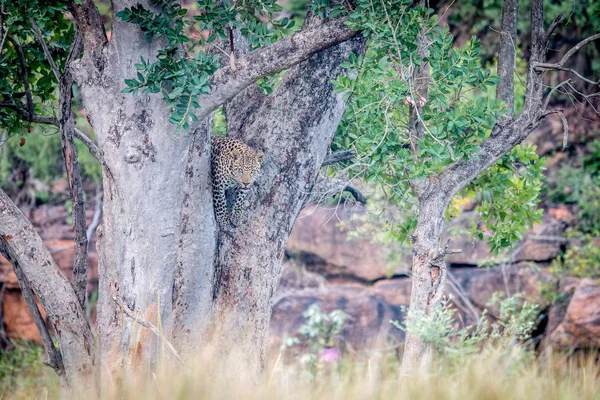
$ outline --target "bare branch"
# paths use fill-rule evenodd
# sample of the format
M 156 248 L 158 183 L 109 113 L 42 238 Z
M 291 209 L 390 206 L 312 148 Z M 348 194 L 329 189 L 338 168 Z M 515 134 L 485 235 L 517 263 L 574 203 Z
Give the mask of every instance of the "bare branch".
M 4 45 L 6 40 L 9 33 L 9 28 L 7 28 L 2 37 L 0 44 L 0 56 L 1 56 L 3 48 Z M 4 30 L 3 28 L 0 32 L 1 34 Z
M 500 49 L 498 55 L 497 75 L 503 80 L 497 85 L 496 92 L 496 98 L 504 101 L 509 111 L 506 119 L 502 121 L 503 124 L 511 120 L 514 116 L 514 75 L 516 52 L 516 47 L 515 47 L 517 31 L 518 0 L 505 0 L 503 5 L 502 24 L 502 34 L 500 40 Z
M 32 122 L 51 125 L 59 127 L 59 122 L 56 118 L 48 116 L 41 116 L 35 113 L 31 118 L 27 110 L 24 109 L 13 103 L 7 102 L 0 102 L 0 107 L 6 107 L 14 110 L 25 119 Z M 78 138 L 89 150 L 92 155 L 101 163 L 103 158 L 100 150 L 94 142 L 86 135 L 75 127 L 74 132 L 74 136 Z
M 354 37 L 357 33 L 344 24 L 347 19 L 334 19 L 309 29 L 301 31 L 285 39 L 280 40 L 269 46 L 249 53 L 236 60 L 236 71 L 232 70 L 230 66 L 226 66 L 217 71 L 211 80 L 211 93 L 199 97 L 199 103 L 203 105 L 196 116 L 200 122 L 220 105 L 226 103 L 241 91 L 261 77 L 287 69 L 307 59 L 313 54 Z
M 66 64 L 65 69 L 59 80 L 59 98 L 60 116 L 59 125 L 61 133 L 61 142 L 69 186 L 72 204 L 72 211 L 75 247 L 74 252 L 73 277 L 73 285 L 82 309 L 86 310 L 87 298 L 88 244 L 86 230 L 85 205 L 83 195 L 83 188 L 80 173 L 77 152 L 74 142 L 75 126 L 72 110 L 72 94 L 73 78 L 70 71 L 70 65 Z M 69 53 L 69 59 L 78 53 L 77 47 L 81 47 L 81 41 L 77 39 L 77 34 Z
M 30 85 L 26 62 L 23 50 L 21 46 L 17 40 L 11 36 L 8 36 L 8 40 L 12 43 L 18 56 L 22 74 L 27 103 L 27 107 L 29 118 L 29 122 L 32 122 L 31 118 L 35 114 L 34 110 L 34 106 L 32 94 Z
M 183 361 L 179 354 L 173 345 L 167 340 L 158 327 L 139 316 L 136 316 L 132 310 L 126 305 L 123 302 L 119 297 L 113 296 L 112 298 L 125 314 L 135 322 L 148 329 L 159 339 L 165 343 L 174 356 L 177 362 L 183 367 Z
M 35 34 L 43 49 L 45 56 L 51 67 L 52 71 L 53 71 L 57 81 L 60 81 L 60 74 L 58 68 L 55 63 L 51 54 L 43 38 L 43 36 L 32 16 L 29 19 L 32 26 Z
M 547 108 L 551 98 L 555 91 L 559 89 L 566 84 L 570 84 L 571 80 L 569 79 L 566 80 L 553 87 L 547 96 L 545 101 L 541 109 L 545 111 Z
M 549 27 L 545 35 L 544 41 L 545 41 L 547 47 L 549 44 L 550 37 L 556 28 L 564 21 L 564 17 L 563 13 L 560 13 L 554 20 Z
M 568 143 L 568 137 L 569 129 L 568 122 L 565 116 L 564 115 L 563 110 L 552 110 L 544 113 L 540 118 L 541 119 L 549 115 L 554 114 L 558 114 L 561 119 L 563 127 L 563 146 L 562 150 L 565 151 Z
M 538 62 L 532 64 L 535 70 L 539 72 L 549 71 L 556 70 L 565 71 L 573 74 L 582 80 L 586 82 L 595 86 L 600 86 L 600 80 L 596 81 L 592 81 L 592 80 L 583 76 L 579 73 L 573 69 L 564 67 L 558 63 L 544 63 Z
M 322 166 L 325 166 L 339 162 L 349 160 L 355 157 L 356 153 L 352 150 L 343 150 L 345 151 L 341 151 L 329 154 L 326 156 L 322 163 Z
M 74 136 L 80 140 L 89 150 L 92 155 L 100 162 L 103 163 L 103 157 L 101 152 L 97 145 L 86 135 L 78 129 L 74 127 Z
M 578 51 L 583 47 L 592 41 L 599 39 L 600 39 L 600 33 L 593 35 L 581 41 L 566 53 L 558 63 L 560 66 L 564 66 L 566 62 L 572 55 Z
M 56 334 L 59 344 L 67 379 L 71 383 L 76 382 L 80 378 L 92 373 L 94 365 L 94 344 L 90 328 L 84 316 L 85 314 L 69 281 L 65 278 L 39 235 L 28 220 L 11 200 L 4 191 L 0 190 L 0 237 L 6 243 L 9 253 L 18 264 L 24 276 L 46 312 Z
M 315 184 L 311 193 L 306 199 L 305 204 L 312 203 L 319 203 L 327 198 L 333 197 L 345 191 L 351 194 L 356 201 L 364 205 L 367 201 L 366 197 L 360 192 L 360 190 L 353 186 L 349 182 L 342 179 L 336 178 L 329 179 L 321 175 Z
M 102 214 L 102 207 L 103 193 L 99 185 L 96 188 L 96 203 L 93 217 L 91 222 L 86 231 L 86 235 L 88 244 L 88 247 L 92 237 L 96 229 L 100 223 L 100 221 Z
M 64 366 L 60 352 L 56 349 L 46 325 L 45 321 L 41 314 L 36 302 L 28 281 L 15 257 L 13 257 L 4 239 L 0 237 L 0 253 L 11 263 L 19 284 L 25 302 L 30 314 L 39 333 L 47 356 L 46 364 L 54 369 L 58 375 L 62 377 L 65 373 Z

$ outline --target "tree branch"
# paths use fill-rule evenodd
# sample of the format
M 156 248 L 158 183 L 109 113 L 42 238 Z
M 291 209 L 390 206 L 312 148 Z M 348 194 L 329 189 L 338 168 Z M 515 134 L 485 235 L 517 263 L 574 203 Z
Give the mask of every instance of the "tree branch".
M 35 113 L 31 118 L 27 110 L 24 109 L 13 103 L 7 102 L 0 102 L 0 107 L 6 107 L 14 110 L 25 119 L 32 122 L 51 125 L 59 127 L 59 122 L 56 118 L 48 116 L 41 116 Z M 94 142 L 86 135 L 78 129 L 76 127 L 73 134 L 88 148 L 90 152 L 98 161 L 102 163 L 102 153 Z
M 86 224 L 85 205 L 83 195 L 83 189 L 78 161 L 77 150 L 74 143 L 75 125 L 72 110 L 72 94 L 73 80 L 69 63 L 80 53 L 82 44 L 77 33 L 70 49 L 67 62 L 64 71 L 59 80 L 59 98 L 60 116 L 59 125 L 61 133 L 61 142 L 69 186 L 72 204 L 72 211 L 74 234 L 74 242 L 73 285 L 82 309 L 86 310 L 87 298 L 88 243 L 86 232 Z M 49 53 L 46 55 L 51 57 Z
M 518 12 L 518 0 L 505 0 L 503 6 L 500 46 L 498 56 L 497 75 L 503 80 L 497 85 L 496 92 L 496 98 L 503 100 L 509 111 L 508 115 L 503 119 L 502 124 L 506 123 L 514 118 L 514 75 L 516 52 L 517 18 Z
M 327 155 L 323 161 L 321 166 L 325 166 L 343 161 L 349 160 L 355 158 L 356 154 L 354 150 L 343 150 L 345 151 L 341 151 L 333 153 Z
M 311 194 L 306 198 L 305 205 L 311 203 L 319 203 L 328 198 L 333 197 L 345 191 L 351 194 L 356 201 L 364 205 L 367 201 L 367 198 L 362 194 L 360 190 L 350 184 L 349 182 L 342 179 L 336 178 L 329 179 L 320 175 L 312 190 Z
M 91 56 L 97 66 L 101 63 L 102 57 L 101 53 L 108 41 L 100 13 L 92 0 L 83 0 L 83 3 L 80 5 L 73 1 L 68 5 L 68 7 L 75 20 L 78 30 L 82 37 L 85 49 Z
M 236 71 L 232 70 L 231 66 L 226 66 L 217 71 L 211 80 L 211 93 L 199 97 L 200 109 L 197 116 L 200 122 L 220 105 L 227 102 L 256 80 L 267 75 L 285 70 L 307 59 L 313 54 L 354 37 L 358 33 L 345 25 L 345 19 L 334 19 L 309 29 L 301 31 L 288 38 L 278 41 L 267 47 L 251 52 L 236 60 Z
M 43 38 L 43 36 L 36 23 L 32 16 L 29 19 L 32 26 L 35 34 L 43 49 L 45 56 L 51 67 L 52 71 L 53 71 L 58 83 L 60 80 L 60 75 L 59 71 Z
M 8 36 L 8 40 L 12 43 L 18 56 L 20 65 L 21 67 L 23 80 L 27 103 L 27 107 L 29 118 L 29 122 L 32 122 L 32 117 L 35 113 L 33 100 L 28 74 L 26 62 L 23 50 L 21 46 L 16 39 L 11 36 Z
M 600 33 L 593 35 L 581 41 L 567 52 L 558 63 L 560 66 L 564 66 L 564 65 L 569 58 L 583 47 L 592 41 L 599 39 L 600 39 Z
M 568 142 L 568 137 L 569 129 L 568 122 L 563 112 L 563 110 L 552 110 L 544 113 L 540 118 L 541 119 L 542 119 L 549 115 L 554 114 L 558 114 L 562 122 L 563 128 L 563 146 L 562 150 L 564 151 L 566 149 Z
M 64 366 L 61 354 L 56 348 L 37 305 L 34 295 L 24 274 L 17 260 L 11 253 L 4 239 L 0 237 L 0 253 L 10 262 L 12 266 L 20 286 L 23 297 L 30 314 L 39 333 L 47 356 L 46 364 L 55 370 L 59 377 L 63 377 L 65 373 Z
M 571 79 L 568 79 L 564 81 L 553 87 L 547 96 L 542 107 L 543 110 L 545 111 L 547 108 L 551 98 L 555 91 L 559 89 L 561 87 L 566 84 L 569 84 L 571 81 Z
M 182 366 L 184 365 L 182 360 L 179 354 L 173 345 L 167 340 L 158 327 L 139 316 L 136 316 L 130 308 L 126 305 L 123 302 L 119 297 L 113 296 L 112 298 L 125 314 L 135 322 L 148 329 L 159 339 L 165 343 L 174 356 L 178 363 Z
M 79 378 L 83 378 L 93 373 L 94 361 L 94 345 L 90 328 L 84 316 L 84 312 L 71 285 L 61 272 L 41 238 L 32 225 L 11 200 L 4 191 L 0 190 L 0 238 L 6 243 L 9 253 L 18 264 L 24 276 L 46 312 L 58 340 L 64 366 L 66 378 L 69 383 L 76 383 Z
M 545 42 L 547 47 L 549 44 L 550 37 L 556 28 L 564 21 L 564 17 L 563 13 L 560 13 L 554 20 L 549 27 L 546 33 L 544 39 Z
M 543 87 L 543 75 L 534 67 L 538 63 L 543 62 L 545 58 L 545 51 L 543 23 L 543 5 L 541 0 L 533 0 L 531 14 L 532 38 L 531 52 L 526 91 L 525 104 L 522 112 L 518 119 L 502 127 L 498 122 L 494 127 L 490 136 L 481 144 L 479 152 L 471 159 L 458 162 L 449 167 L 436 177 L 428 182 L 428 195 L 440 187 L 444 193 L 445 199 L 448 201 L 469 182 L 492 165 L 500 158 L 525 139 L 533 129 L 537 127 L 542 113 L 541 106 Z

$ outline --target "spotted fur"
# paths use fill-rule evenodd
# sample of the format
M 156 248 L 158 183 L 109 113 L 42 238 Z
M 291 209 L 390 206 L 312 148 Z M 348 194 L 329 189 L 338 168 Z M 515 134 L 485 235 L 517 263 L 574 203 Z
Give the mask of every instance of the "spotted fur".
M 221 227 L 225 228 L 238 222 L 242 214 L 245 198 L 259 172 L 264 156 L 262 152 L 257 152 L 241 141 L 236 139 L 217 136 L 212 136 L 212 144 L 211 165 L 212 169 L 213 199 L 216 219 Z M 229 189 L 233 189 L 233 197 L 231 212 L 228 212 L 226 193 Z

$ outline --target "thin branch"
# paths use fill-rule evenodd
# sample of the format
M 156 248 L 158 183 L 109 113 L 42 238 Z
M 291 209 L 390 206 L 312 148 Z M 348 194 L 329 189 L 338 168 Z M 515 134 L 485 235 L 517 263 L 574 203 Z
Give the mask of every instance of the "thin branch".
M 364 205 L 367 201 L 367 198 L 363 195 L 361 191 L 343 179 L 335 178 L 330 179 L 320 176 L 314 186 L 312 191 L 306 199 L 305 205 L 312 202 L 318 203 L 327 198 L 335 196 L 345 191 L 351 194 L 356 201 Z
M 46 352 L 47 359 L 45 363 L 54 369 L 59 376 L 64 376 L 65 372 L 62 357 L 60 353 L 55 346 L 37 305 L 35 298 L 28 281 L 23 272 L 17 260 L 13 256 L 4 239 L 0 237 L 0 253 L 11 263 L 21 289 L 21 292 L 30 314 L 38 331 Z
M 333 153 L 332 153 L 326 156 L 322 163 L 322 166 L 325 166 L 343 161 L 346 161 L 352 159 L 356 156 L 356 152 L 353 150 L 343 150 L 345 151 L 341 151 Z
M 534 69 L 538 72 L 552 71 L 554 70 L 565 71 L 573 74 L 582 80 L 586 82 L 595 86 L 600 86 L 600 80 L 596 81 L 592 81 L 592 80 L 583 76 L 579 73 L 571 68 L 567 68 L 563 66 L 558 63 L 542 63 L 538 62 L 533 64 Z
M 578 51 L 583 47 L 592 41 L 599 39 L 600 39 L 600 33 L 591 36 L 581 41 L 567 52 L 558 63 L 560 66 L 564 66 L 566 62 L 572 55 Z
M 563 110 L 552 110 L 544 113 L 540 119 L 552 114 L 558 114 L 561 119 L 563 127 L 563 146 L 562 150 L 565 151 L 568 143 L 568 137 L 569 129 L 568 122 L 565 116 L 564 115 Z
M 460 299 L 465 305 L 468 311 L 472 314 L 471 316 L 475 322 L 479 322 L 480 316 L 468 295 L 458 280 L 454 277 L 449 268 L 447 272 L 448 281 L 450 285 Z
M 0 102 L 0 107 L 6 107 L 14 110 L 25 119 L 32 122 L 51 125 L 59 127 L 59 122 L 56 118 L 49 116 L 42 116 L 35 113 L 31 118 L 28 111 L 11 102 Z M 78 129 L 76 127 L 73 134 L 88 148 L 90 152 L 98 161 L 102 163 L 103 158 L 100 150 L 96 144 L 86 135 Z
M 6 32 L 5 30 L 4 34 L 0 43 L 0 56 L 1 56 L 3 48 L 4 45 L 6 40 L 9 33 L 9 28 L 6 28 Z M 0 34 L 3 30 L 3 28 L 1 32 L 0 30 Z
M 307 59 L 312 55 L 320 51 L 348 40 L 357 35 L 358 33 L 345 25 L 346 19 L 340 18 L 327 21 L 309 29 L 301 31 L 287 38 L 280 40 L 269 46 L 251 52 L 240 57 L 236 64 L 235 72 L 229 65 L 218 70 L 211 79 L 211 93 L 199 97 L 198 102 L 204 106 L 197 112 L 198 121 L 202 121 L 220 105 L 230 100 L 240 92 L 259 78 L 288 69 Z
M 51 54 L 43 38 L 43 36 L 32 16 L 29 19 L 34 31 L 35 35 L 40 43 L 43 49 L 45 56 L 51 67 L 52 71 L 53 71 L 58 83 L 60 80 L 60 76 L 58 68 L 55 63 Z
M 26 62 L 24 54 L 22 47 L 16 39 L 11 36 L 8 36 L 8 40 L 12 43 L 16 51 L 18 56 L 23 78 L 24 86 L 27 102 L 27 107 L 29 118 L 29 122 L 32 122 L 31 118 L 35 114 L 34 107 L 33 98 L 30 85 Z
M 99 185 L 96 188 L 96 203 L 93 217 L 91 222 L 86 231 L 86 235 L 88 244 L 88 247 L 92 237 L 92 236 L 100 223 L 100 221 L 102 214 L 102 207 L 103 193 Z
M 103 162 L 103 157 L 101 152 L 97 145 L 86 135 L 78 129 L 74 127 L 74 136 L 80 140 L 89 150 L 92 155 L 102 164 Z
M 556 28 L 564 21 L 564 17 L 563 13 L 560 13 L 554 20 L 549 27 L 545 35 L 544 41 L 546 42 L 546 46 L 550 45 L 549 44 L 550 37 Z
M 148 329 L 159 339 L 165 343 L 174 356 L 177 362 L 182 366 L 184 365 L 182 359 L 177 351 L 173 345 L 166 338 L 162 333 L 158 327 L 139 316 L 136 316 L 132 310 L 126 305 L 123 302 L 119 297 L 113 296 L 112 298 L 125 314 L 135 322 Z
M 77 33 L 71 45 L 64 71 L 59 80 L 59 98 L 60 116 L 59 125 L 61 133 L 61 143 L 71 198 L 74 235 L 74 240 L 73 285 L 82 309 L 86 310 L 87 296 L 88 248 L 88 242 L 86 232 L 86 217 L 82 183 L 78 160 L 77 150 L 74 143 L 74 138 L 76 129 L 72 109 L 72 96 L 73 79 L 70 69 L 70 62 L 81 53 L 82 43 Z
M 571 79 L 568 79 L 564 81 L 553 87 L 547 96 L 547 97 L 541 109 L 545 111 L 547 108 L 551 98 L 554 92 L 563 86 L 563 85 L 568 84 L 571 82 Z

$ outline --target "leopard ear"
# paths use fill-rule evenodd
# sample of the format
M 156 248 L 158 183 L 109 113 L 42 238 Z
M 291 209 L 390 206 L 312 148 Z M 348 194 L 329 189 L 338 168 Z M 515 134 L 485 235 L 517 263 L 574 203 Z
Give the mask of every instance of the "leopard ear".
M 237 149 L 233 148 L 235 149 L 232 149 L 231 153 L 233 160 L 237 161 L 238 160 L 241 158 L 241 152 Z
M 261 164 L 264 158 L 264 154 L 263 152 L 259 152 L 260 153 L 257 153 L 256 158 Z

